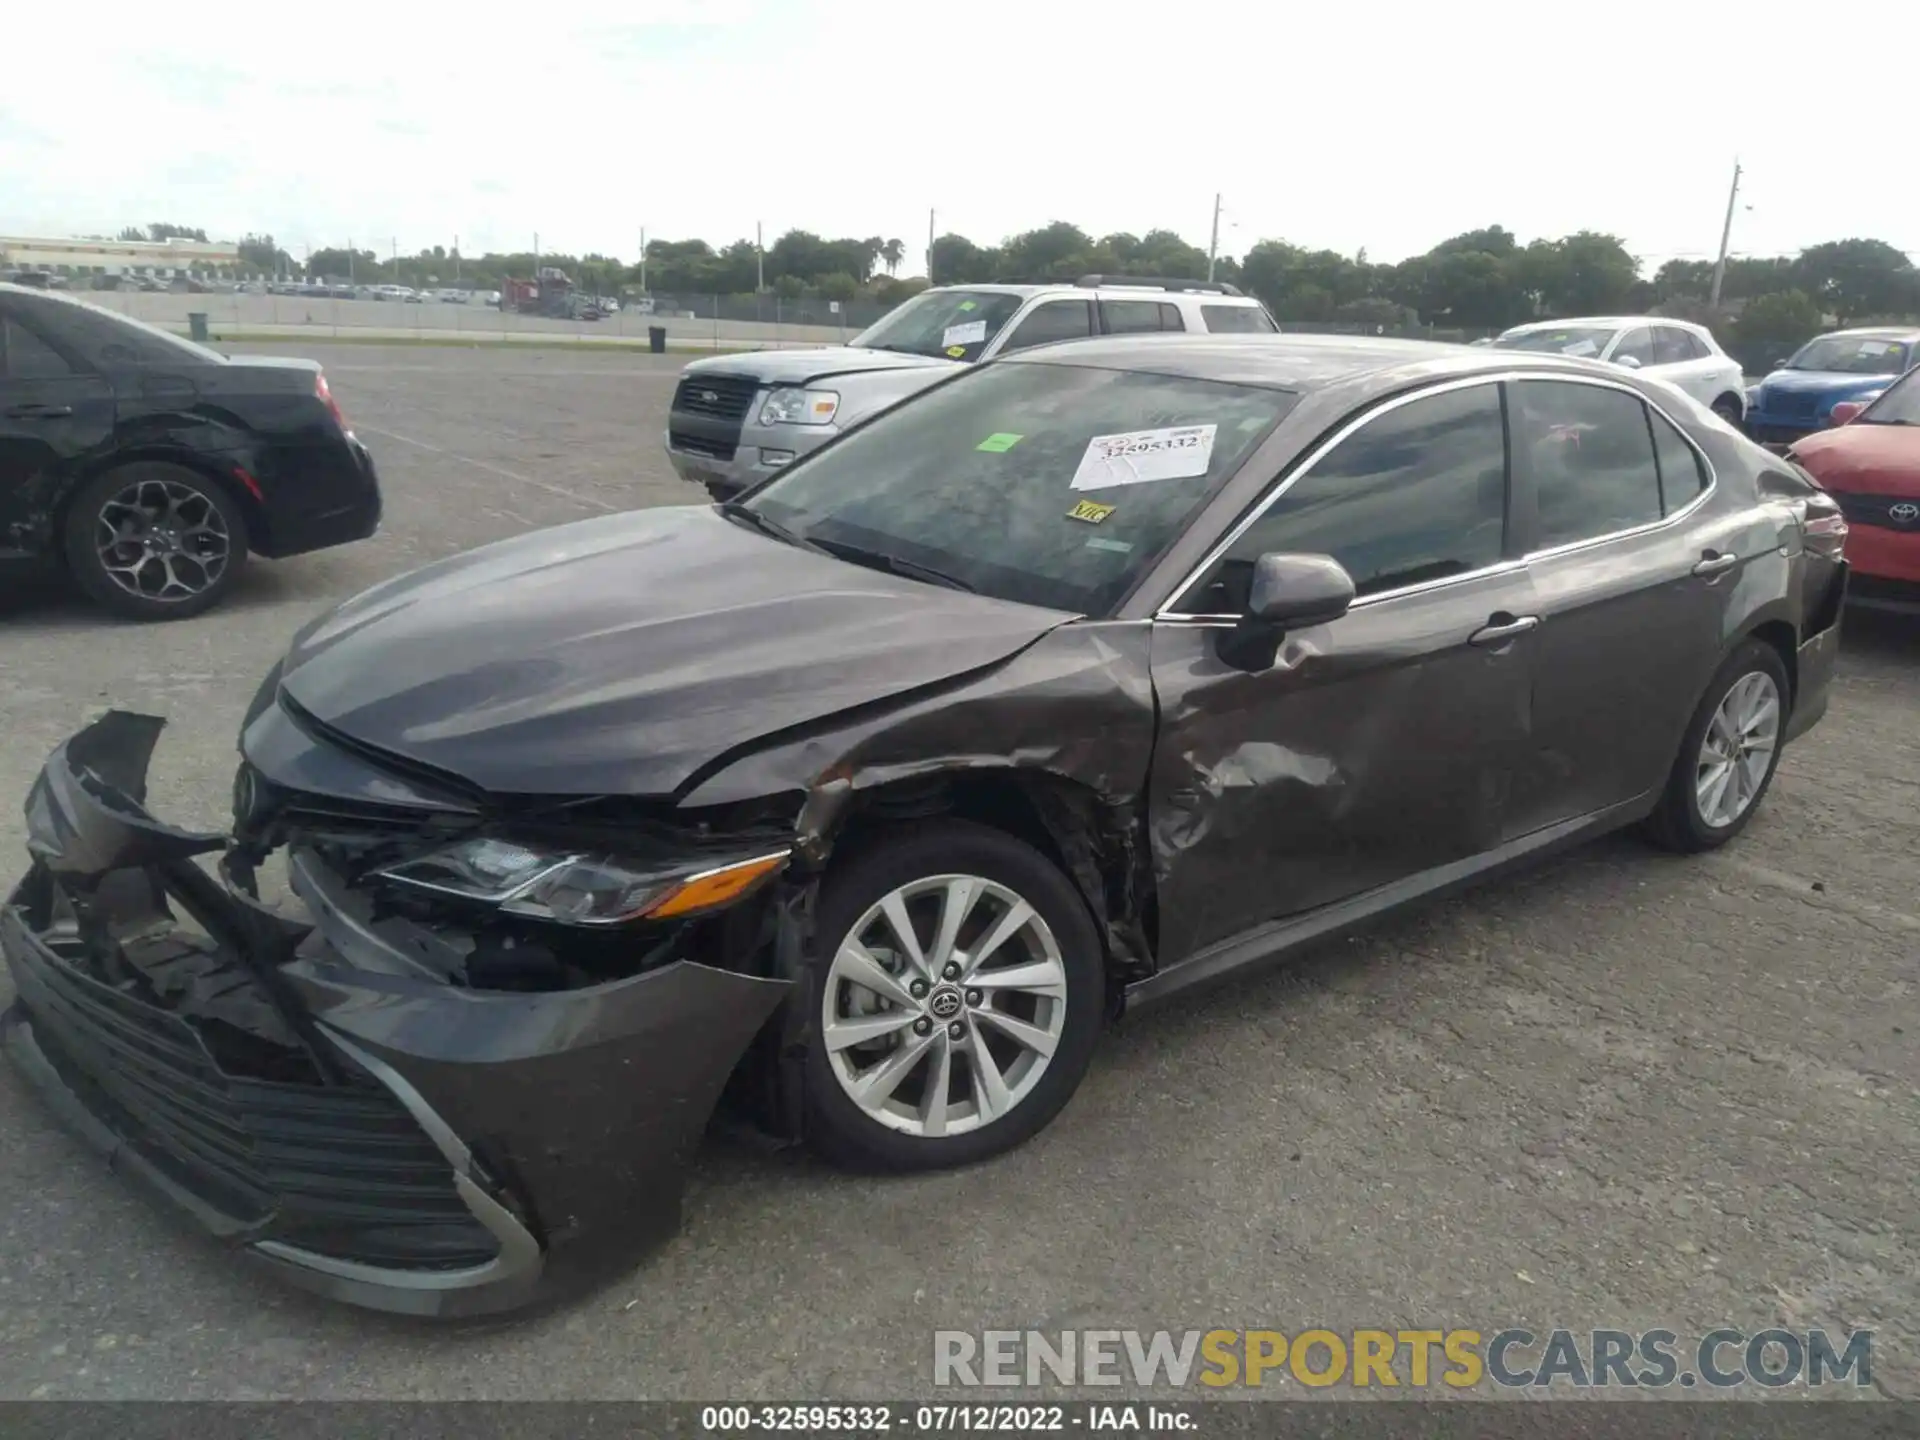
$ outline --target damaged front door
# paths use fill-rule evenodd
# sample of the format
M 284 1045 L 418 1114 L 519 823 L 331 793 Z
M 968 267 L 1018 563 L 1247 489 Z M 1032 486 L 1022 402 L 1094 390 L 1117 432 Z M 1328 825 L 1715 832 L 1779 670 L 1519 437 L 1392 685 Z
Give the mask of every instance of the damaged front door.
M 1257 927 L 1486 850 L 1499 842 L 1512 768 L 1527 738 L 1530 581 L 1507 552 L 1505 431 L 1499 386 L 1482 382 L 1390 403 L 1346 431 L 1287 482 L 1153 624 L 1152 671 L 1161 717 L 1148 798 L 1163 966 Z M 1248 577 L 1258 555 L 1277 552 L 1330 554 L 1351 573 L 1358 596 L 1346 616 L 1283 636 L 1270 666 L 1258 668 L 1224 640 L 1246 609 Z

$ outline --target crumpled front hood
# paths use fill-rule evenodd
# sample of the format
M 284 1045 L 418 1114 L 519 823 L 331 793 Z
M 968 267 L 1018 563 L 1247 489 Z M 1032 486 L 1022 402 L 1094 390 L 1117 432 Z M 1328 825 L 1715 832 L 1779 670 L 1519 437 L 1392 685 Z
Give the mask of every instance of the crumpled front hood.
M 765 384 L 802 384 L 838 375 L 868 371 L 919 368 L 951 368 L 956 362 L 942 358 L 842 346 L 797 350 L 773 350 L 696 360 L 687 366 L 684 374 L 747 375 Z
M 504 794 L 672 794 L 709 761 L 759 738 L 1004 661 L 1070 616 L 947 590 L 814 554 L 756 533 L 704 506 L 645 510 L 539 531 L 442 561 L 368 590 L 299 633 L 283 665 L 282 689 L 301 709 L 346 737 Z

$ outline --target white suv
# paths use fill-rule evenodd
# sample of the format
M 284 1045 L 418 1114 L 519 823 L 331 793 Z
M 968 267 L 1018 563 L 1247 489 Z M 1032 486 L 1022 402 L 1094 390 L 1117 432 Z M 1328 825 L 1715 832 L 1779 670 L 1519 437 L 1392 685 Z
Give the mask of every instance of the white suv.
M 1220 283 L 1090 275 L 1073 282 L 1047 285 L 985 284 L 927 289 L 891 311 L 844 346 L 726 355 L 694 361 L 685 368 L 673 399 L 666 440 L 670 461 L 683 478 L 703 484 L 716 499 L 725 499 L 759 483 L 846 428 L 967 365 L 1030 346 L 1104 334 L 1171 333 L 1275 333 L 1278 328 L 1260 302 Z
M 1672 383 L 1737 428 L 1743 422 L 1746 390 L 1741 365 L 1726 354 L 1706 327 L 1677 319 L 1647 316 L 1583 318 L 1531 323 L 1507 330 L 1491 343 L 1498 348 L 1590 358 L 1640 371 Z

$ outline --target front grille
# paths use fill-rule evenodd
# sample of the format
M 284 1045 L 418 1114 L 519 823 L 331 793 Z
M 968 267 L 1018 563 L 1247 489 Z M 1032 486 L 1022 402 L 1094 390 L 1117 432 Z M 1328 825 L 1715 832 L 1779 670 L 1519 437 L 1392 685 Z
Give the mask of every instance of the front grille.
M 1920 498 L 1871 494 L 1828 492 L 1841 508 L 1849 523 L 1887 528 L 1898 532 L 1920 534 L 1920 511 L 1912 508 L 1920 505 Z M 1898 518 L 1892 512 L 1895 506 L 1907 507 Z
M 1770 398 L 1767 410 L 1771 414 L 1790 419 L 1811 419 L 1817 414 L 1820 397 L 1816 394 L 1780 394 Z
M 758 381 L 748 377 L 706 376 L 683 378 L 675 392 L 671 409 L 676 413 L 724 421 L 743 421 L 759 388 Z
M 731 461 L 737 452 L 737 445 L 716 441 L 704 436 L 693 435 L 678 429 L 669 429 L 669 443 L 673 449 L 721 461 Z
M 12 958 L 16 987 L 42 1054 L 93 1113 L 176 1184 L 256 1239 L 267 1239 L 366 1264 L 428 1270 L 482 1265 L 496 1256 L 498 1243 L 459 1198 L 449 1163 L 397 1098 L 372 1078 L 355 1070 L 344 1085 L 293 1084 L 234 1076 L 221 1068 L 199 1030 L 181 1016 L 86 974 L 65 959 L 30 945 Z

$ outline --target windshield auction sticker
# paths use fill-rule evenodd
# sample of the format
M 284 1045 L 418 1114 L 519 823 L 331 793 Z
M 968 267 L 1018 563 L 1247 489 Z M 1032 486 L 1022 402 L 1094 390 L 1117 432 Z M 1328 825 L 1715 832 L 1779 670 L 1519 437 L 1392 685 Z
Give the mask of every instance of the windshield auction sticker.
M 942 344 L 948 347 L 985 342 L 986 336 L 986 323 L 983 319 L 947 327 L 944 332 Z
M 1204 475 L 1209 469 L 1218 425 L 1211 424 L 1148 430 L 1092 437 L 1069 486 L 1076 491 L 1096 490 Z

